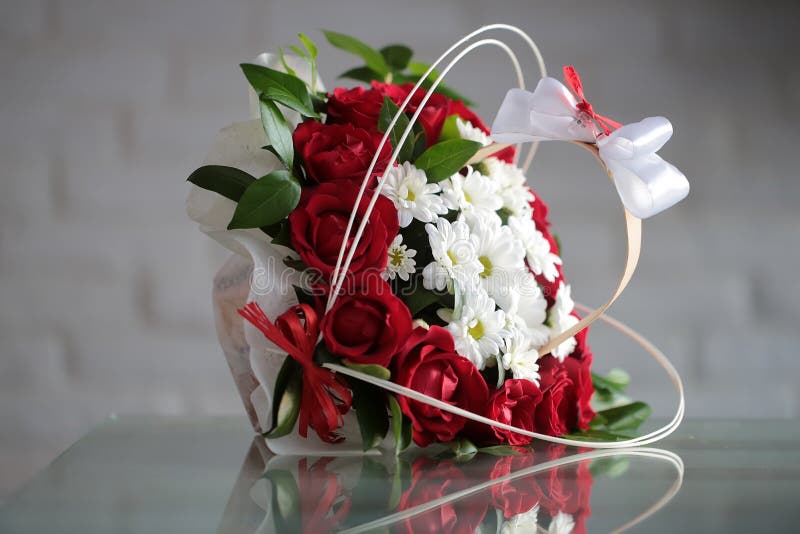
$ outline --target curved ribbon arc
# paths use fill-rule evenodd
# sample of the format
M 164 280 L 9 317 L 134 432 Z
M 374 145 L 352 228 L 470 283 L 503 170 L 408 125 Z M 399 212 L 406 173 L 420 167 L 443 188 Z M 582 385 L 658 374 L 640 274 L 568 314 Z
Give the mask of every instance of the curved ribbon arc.
M 643 521 L 662 508 L 676 495 L 682 486 L 685 468 L 682 459 L 676 454 L 667 450 L 643 448 L 617 451 L 594 451 L 572 455 L 532 466 L 501 477 L 489 480 L 465 489 L 364 524 L 342 531 L 341 534 L 357 534 L 388 526 L 424 513 L 444 505 L 483 491 L 497 485 L 575 463 L 592 460 L 622 455 L 655 458 L 669 462 L 676 469 L 677 475 L 676 480 L 656 502 L 630 521 L 619 527 L 611 532 L 622 532 Z
M 598 318 L 618 330 L 638 344 L 665 370 L 677 392 L 679 400 L 675 416 L 667 425 L 641 436 L 627 440 L 612 442 L 594 442 L 557 437 L 530 431 L 500 422 L 452 405 L 443 401 L 387 380 L 381 379 L 337 364 L 327 363 L 322 366 L 334 371 L 370 383 L 390 392 L 398 394 L 470 420 L 543 441 L 570 446 L 600 449 L 617 449 L 654 443 L 673 433 L 678 427 L 683 419 L 685 407 L 684 387 L 679 374 L 668 358 L 648 340 L 624 324 L 606 315 L 600 315 Z M 592 313 L 597 311 L 582 305 L 575 305 L 584 311 Z
M 616 288 L 610 299 L 604 304 L 590 313 L 573 326 L 553 338 L 539 350 L 540 357 L 546 355 L 562 343 L 589 326 L 599 318 L 617 300 L 629 283 L 637 267 L 641 252 L 642 227 L 641 220 L 626 209 L 624 209 L 627 244 L 626 260 L 622 275 Z M 603 166 L 613 184 L 615 178 L 599 156 L 597 147 L 593 144 L 576 142 L 575 143 L 591 152 Z
M 346 276 L 346 268 L 342 274 L 341 265 L 356 216 L 356 208 L 360 203 L 379 156 L 389 137 L 389 132 L 391 132 L 399 118 L 399 114 L 404 112 L 413 97 L 425 81 L 441 62 L 459 47 L 478 35 L 494 30 L 506 30 L 518 35 L 528 44 L 536 59 L 542 77 L 548 76 L 542 55 L 532 38 L 520 28 L 506 24 L 491 24 L 479 28 L 468 34 L 449 47 L 426 71 L 412 89 L 399 108 L 398 112 L 392 119 L 387 129 L 377 148 L 361 186 L 343 237 L 339 254 L 332 278 L 331 283 L 336 284 L 337 278 Z M 510 55 L 515 66 L 520 87 L 524 89 L 524 80 L 516 57 L 510 49 L 503 44 Z M 535 155 L 537 143 L 533 143 L 526 160 L 526 170 Z M 333 292 L 326 307 L 326 312 L 331 308 L 338 292 Z M 446 73 L 442 73 L 434 83 L 433 87 L 437 87 Z M 407 128 L 411 129 L 416 120 L 417 113 Z M 424 108 L 424 103 L 418 107 L 418 113 Z M 429 94 L 434 91 L 431 87 Z

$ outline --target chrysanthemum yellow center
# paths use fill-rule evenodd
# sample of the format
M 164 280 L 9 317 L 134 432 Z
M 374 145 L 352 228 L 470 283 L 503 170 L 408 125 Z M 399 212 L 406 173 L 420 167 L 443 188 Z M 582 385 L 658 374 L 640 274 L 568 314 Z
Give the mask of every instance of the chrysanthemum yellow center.
M 398 249 L 393 249 L 389 251 L 389 261 L 392 265 L 396 266 L 400 266 L 403 262 L 404 258 L 404 254 Z
M 415 196 L 414 192 L 410 189 L 408 189 L 406 193 L 405 200 L 413 202 L 415 200 Z
M 474 339 L 480 339 L 484 334 L 484 327 L 480 321 L 475 321 L 475 324 L 469 327 L 468 330 L 469 335 Z
M 453 265 L 455 265 L 457 264 L 457 260 L 455 255 L 452 251 L 448 250 L 447 253 L 447 255 Z
M 483 270 L 480 274 L 481 277 L 485 278 L 491 275 L 492 271 L 492 264 L 490 260 L 487 256 L 480 256 L 478 259 L 483 266 Z

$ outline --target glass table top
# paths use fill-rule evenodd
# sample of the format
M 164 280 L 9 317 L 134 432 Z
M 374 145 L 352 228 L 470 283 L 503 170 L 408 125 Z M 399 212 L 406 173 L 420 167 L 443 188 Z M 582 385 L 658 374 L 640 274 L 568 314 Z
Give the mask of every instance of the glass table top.
M 410 451 L 397 458 L 392 454 L 331 458 L 271 455 L 243 417 L 164 418 L 147 416 L 110 419 L 81 439 L 35 478 L 0 504 L 0 532 L 232 532 L 236 533 L 333 532 L 539 533 L 592 532 L 743 532 L 794 531 L 800 512 L 800 427 L 792 421 L 687 420 L 675 435 L 653 447 L 615 451 L 590 451 L 554 446 L 536 446 L 531 454 L 482 454 L 458 459 L 429 451 Z

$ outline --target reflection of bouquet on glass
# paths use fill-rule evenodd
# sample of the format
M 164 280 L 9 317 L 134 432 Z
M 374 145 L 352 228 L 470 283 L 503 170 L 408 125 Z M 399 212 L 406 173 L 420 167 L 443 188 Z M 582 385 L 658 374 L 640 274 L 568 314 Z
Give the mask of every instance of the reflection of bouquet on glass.
M 262 56 L 259 63 L 241 65 L 257 99 L 261 125 L 235 125 L 223 133 L 207 164 L 189 176 L 195 187 L 189 201 L 189 213 L 208 233 L 233 250 L 253 259 L 252 283 L 242 307 L 243 292 L 229 296 L 231 287 L 241 287 L 251 273 L 238 263 L 216 281 L 218 324 L 230 363 L 255 427 L 266 435 L 276 452 L 294 452 L 300 438 L 313 438 L 319 445 L 347 442 L 365 450 L 378 446 L 392 429 L 399 451 L 412 441 L 421 446 L 467 439 L 479 445 L 530 443 L 531 437 L 506 428 L 477 424 L 447 410 L 452 407 L 529 432 L 555 437 L 592 430 L 599 439 L 626 437 L 650 414 L 646 404 L 618 402 L 627 378 L 618 373 L 607 378 L 593 377 L 586 329 L 562 339 L 579 321 L 563 272 L 558 243 L 549 222 L 547 205 L 527 184 L 514 146 L 493 144 L 487 127 L 460 95 L 427 77 L 428 66 L 412 60 L 412 50 L 398 44 L 376 50 L 349 36 L 326 31 L 330 44 L 360 56 L 367 63 L 344 74 L 369 85 L 323 91 L 316 68 L 317 47 L 301 33 L 303 48 L 292 47 L 302 57 Z M 580 116 L 581 127 L 596 137 L 610 133 L 599 115 Z M 597 387 L 612 407 L 597 416 L 591 402 Z M 246 318 L 242 341 L 232 309 Z M 572 70 L 571 84 L 587 107 L 577 75 Z M 368 375 L 384 384 L 369 384 L 351 373 Z
M 670 453 L 650 449 L 644 454 L 629 451 L 617 453 L 577 451 L 560 446 L 550 446 L 537 451 L 496 448 L 491 453 L 464 457 L 446 453 L 437 457 L 419 456 L 411 460 L 393 456 L 309 457 L 270 456 L 261 445 L 254 442 L 228 504 L 220 529 L 226 532 L 296 532 L 322 534 L 331 532 L 458 533 L 583 533 L 591 513 L 591 494 L 596 480 L 620 477 L 634 465 L 641 478 L 643 467 L 662 474 L 661 465 L 666 459 L 678 469 L 678 480 L 662 497 L 635 518 L 610 518 L 611 522 L 626 528 L 643 520 L 666 504 L 680 487 L 682 466 L 679 459 Z M 630 459 L 636 457 L 659 461 L 631 464 Z

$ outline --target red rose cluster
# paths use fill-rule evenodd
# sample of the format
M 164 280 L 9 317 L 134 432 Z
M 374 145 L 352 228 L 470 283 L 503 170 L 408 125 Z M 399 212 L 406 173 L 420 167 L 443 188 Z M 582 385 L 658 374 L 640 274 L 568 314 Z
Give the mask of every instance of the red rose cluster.
M 395 361 L 396 381 L 400 384 L 438 399 L 497 421 L 531 431 L 554 436 L 565 434 L 574 429 L 586 429 L 595 414 L 589 403 L 594 392 L 590 372 L 592 354 L 586 342 L 586 332 L 579 335 L 576 351 L 562 364 L 552 356 L 541 359 L 542 378 L 539 386 L 529 380 L 507 379 L 500 388 L 491 391 L 486 381 L 473 364 L 455 352 L 452 336 L 444 329 L 434 326 L 427 330 L 417 328 Z M 420 446 L 449 441 L 459 436 L 466 436 L 480 443 L 507 443 L 511 445 L 522 445 L 530 442 L 532 438 L 507 430 L 486 427 L 420 402 L 400 396 L 399 401 L 403 411 L 412 421 L 413 439 Z

